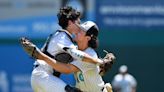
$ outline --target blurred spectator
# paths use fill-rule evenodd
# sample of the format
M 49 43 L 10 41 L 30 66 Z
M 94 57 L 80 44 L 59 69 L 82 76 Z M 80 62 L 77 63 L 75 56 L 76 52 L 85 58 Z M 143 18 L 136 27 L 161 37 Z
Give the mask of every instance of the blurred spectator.
M 132 75 L 128 73 L 128 67 L 126 65 L 122 65 L 119 69 L 119 73 L 116 75 L 115 76 L 112 82 L 112 85 L 114 92 L 136 92 L 137 84 L 136 80 Z

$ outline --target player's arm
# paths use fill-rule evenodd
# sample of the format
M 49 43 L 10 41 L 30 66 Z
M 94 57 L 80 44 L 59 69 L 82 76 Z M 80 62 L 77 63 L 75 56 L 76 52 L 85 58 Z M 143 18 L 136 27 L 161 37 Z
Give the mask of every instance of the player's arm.
M 103 64 L 103 61 L 98 58 L 94 58 L 82 51 L 78 50 L 74 48 L 66 50 L 72 57 L 80 61 L 82 61 L 96 64 L 98 63 L 99 64 Z
M 61 73 L 69 74 L 75 72 L 79 71 L 79 69 L 73 65 L 72 64 L 68 64 L 62 63 L 57 61 L 52 58 L 51 58 L 45 54 L 41 52 L 40 53 L 39 55 L 38 53 L 38 59 L 40 59 L 46 62 L 47 63 L 57 71 Z
M 108 60 L 106 59 L 107 60 L 103 60 L 98 58 L 94 58 L 86 53 L 75 48 L 71 48 L 65 47 L 60 44 L 57 45 L 59 45 L 67 52 L 74 58 L 80 61 L 82 61 L 96 64 L 101 64 L 99 65 L 103 64 L 113 61 L 115 58 L 116 57 L 112 54 L 108 55 Z
M 58 46 L 68 53 L 74 58 L 80 61 L 82 61 L 96 64 L 99 63 L 97 64 L 102 64 L 105 63 L 101 60 L 97 58 L 94 58 L 84 52 L 79 50 L 75 48 L 66 47 L 62 44 L 57 44 Z
M 67 37 L 67 35 L 64 39 L 64 37 L 60 38 L 61 39 L 56 42 L 58 47 L 60 48 L 58 49 L 61 49 L 67 52 L 74 58 L 80 61 L 82 61 L 96 64 L 99 63 L 97 64 L 101 64 L 105 63 L 101 60 L 97 58 L 94 58 L 82 51 L 78 50 L 76 49 L 78 48 L 73 48 L 72 45 L 74 45 Z
M 53 59 L 42 52 L 41 53 L 40 49 L 29 40 L 28 39 L 23 37 L 23 38 L 20 39 L 21 44 L 23 48 L 26 52 L 26 53 L 35 59 L 39 59 L 44 61 L 54 68 L 56 70 L 59 72 L 68 74 L 71 73 L 79 71 L 80 70 L 76 67 L 74 65 L 61 63 Z

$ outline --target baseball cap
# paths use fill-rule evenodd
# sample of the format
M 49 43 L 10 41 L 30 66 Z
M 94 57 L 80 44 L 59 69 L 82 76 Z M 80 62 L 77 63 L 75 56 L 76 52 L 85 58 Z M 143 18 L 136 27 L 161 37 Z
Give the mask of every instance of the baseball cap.
M 97 25 L 95 25 L 97 24 L 92 21 L 87 21 L 83 23 L 80 25 L 80 27 L 81 29 L 86 32 L 90 34 L 91 35 L 98 36 L 99 29 Z

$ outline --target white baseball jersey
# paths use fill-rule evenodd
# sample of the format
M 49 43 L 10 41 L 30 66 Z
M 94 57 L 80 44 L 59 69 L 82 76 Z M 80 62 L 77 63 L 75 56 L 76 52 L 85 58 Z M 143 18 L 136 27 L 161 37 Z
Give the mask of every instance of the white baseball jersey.
M 76 48 L 76 47 L 68 36 L 69 35 L 70 35 L 66 30 L 62 30 L 60 31 L 65 31 L 65 32 L 57 32 L 52 36 L 50 41 L 48 45 L 47 52 L 49 53 L 53 56 L 54 56 L 59 53 L 66 52 L 57 44 L 62 44 L 64 46 L 72 48 Z M 45 70 L 50 73 L 53 73 L 53 68 L 45 62 L 40 62 L 40 60 L 38 61 L 37 59 L 37 63 L 43 67 L 44 67 Z M 66 32 L 67 32 L 67 34 L 65 33 Z
M 104 86 L 104 80 L 103 82 L 101 75 L 100 77 L 99 72 L 100 70 L 98 65 L 86 62 L 78 61 L 74 61 L 70 64 L 72 64 L 79 68 L 81 71 L 75 73 L 74 75 L 76 79 L 76 87 L 80 89 L 85 92 L 102 92 L 102 90 Z M 95 58 L 99 58 L 97 56 L 97 53 L 91 48 L 87 48 L 84 52 Z
M 62 80 L 55 76 L 53 76 L 53 68 L 45 62 L 41 60 L 36 60 L 35 64 L 40 65 L 34 69 L 32 73 L 31 82 L 32 87 L 35 92 L 65 92 L 64 88 L 66 85 Z M 71 40 L 65 32 L 55 32 L 57 33 L 53 34 L 48 45 L 47 52 L 51 54 L 53 56 L 54 56 L 59 53 L 64 52 L 62 48 L 58 45 L 56 44 L 61 44 L 67 47 L 76 48 L 74 44 L 73 44 Z M 68 34 L 70 35 L 69 32 Z M 65 31 L 64 29 L 63 31 Z
M 120 89 L 120 92 L 132 92 L 132 88 L 135 87 L 136 87 L 137 83 L 135 79 L 132 75 L 128 74 L 124 75 L 124 76 L 120 74 L 117 74 L 114 78 L 113 82 L 112 83 L 113 88 L 117 88 Z

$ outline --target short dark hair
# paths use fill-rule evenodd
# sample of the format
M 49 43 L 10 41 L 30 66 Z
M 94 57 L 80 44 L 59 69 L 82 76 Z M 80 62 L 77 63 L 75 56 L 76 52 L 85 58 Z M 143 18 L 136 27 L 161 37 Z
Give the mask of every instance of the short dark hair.
M 77 20 L 80 16 L 81 15 L 80 12 L 70 6 L 65 6 L 67 7 L 60 8 L 60 10 L 58 14 L 57 13 L 58 21 L 59 21 L 58 24 L 64 29 L 66 29 L 68 25 L 68 21 L 70 20 L 73 21 Z
M 90 47 L 94 49 L 96 49 L 98 46 L 98 38 L 97 40 L 98 36 L 99 30 L 97 26 L 96 25 L 92 27 L 86 32 L 86 36 L 90 36 L 91 38 L 91 40 L 89 40 L 88 45 Z

